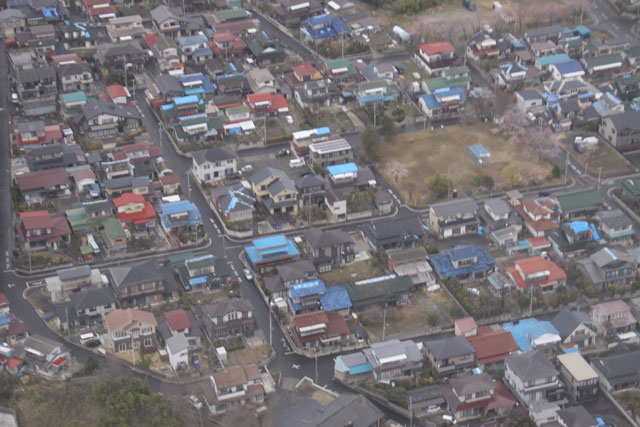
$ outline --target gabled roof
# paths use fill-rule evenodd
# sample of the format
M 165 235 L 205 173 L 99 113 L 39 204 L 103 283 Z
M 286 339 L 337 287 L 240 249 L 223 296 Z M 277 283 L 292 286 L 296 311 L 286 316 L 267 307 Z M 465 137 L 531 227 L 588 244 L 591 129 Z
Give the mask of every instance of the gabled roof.
M 624 131 L 628 130 L 634 133 L 640 131 L 640 111 L 631 110 L 623 113 L 612 115 L 603 120 L 611 120 L 614 127 L 619 134 Z
M 475 350 L 465 336 L 455 336 L 451 337 L 425 341 L 424 345 L 437 361 L 471 354 L 475 354 Z
M 188 341 L 183 331 L 177 334 L 170 337 L 166 341 L 166 345 L 168 349 L 171 354 L 175 354 L 187 349 L 188 349 Z
M 143 283 L 147 283 L 156 280 L 161 280 L 163 277 L 155 260 L 150 260 L 132 265 L 120 267 L 113 267 L 109 269 L 109 271 L 114 280 L 114 285 L 118 288 L 124 288 Z
M 249 300 L 246 299 L 231 298 L 225 299 L 212 304 L 205 304 L 201 306 L 204 317 L 214 318 L 221 317 L 229 313 L 237 311 L 242 312 L 248 312 L 253 311 L 253 307 Z
M 454 48 L 452 44 L 448 42 L 443 40 L 444 41 L 439 41 L 427 43 L 423 43 L 419 45 L 420 50 L 422 50 L 426 54 L 431 56 L 448 52 L 453 52 Z
M 637 378 L 640 367 L 640 350 L 629 351 L 628 348 L 626 351 L 622 351 L 592 359 L 592 365 L 612 384 L 628 382 L 630 378 Z
M 61 168 L 28 173 L 16 176 L 17 183 L 21 191 L 28 191 L 32 190 L 53 188 L 57 186 L 69 186 L 69 179 L 66 170 Z
M 181 309 L 177 309 L 163 313 L 167 323 L 171 330 L 176 331 L 182 331 L 191 327 L 189 317 L 186 311 Z
M 116 301 L 116 297 L 110 287 L 106 287 L 95 288 L 91 287 L 83 289 L 79 292 L 75 292 L 70 295 L 71 302 L 74 309 L 88 309 L 115 303 Z
M 129 308 L 127 309 L 116 309 L 105 316 L 104 320 L 107 331 L 112 332 L 119 330 L 134 322 L 139 322 L 150 325 L 157 326 L 156 320 L 153 314 L 150 312 Z
M 531 350 L 524 353 L 507 357 L 505 361 L 506 365 L 519 379 L 525 383 L 529 381 L 556 376 L 558 373 L 554 366 L 543 353 L 537 350 Z
M 557 414 L 563 422 L 562 424 L 567 427 L 596 427 L 600 425 L 598 421 L 581 405 L 560 409 Z
M 309 275 L 314 275 L 316 270 L 313 264 L 310 260 L 302 260 L 278 265 L 276 267 L 278 274 L 284 282 L 287 282 L 299 280 Z
M 83 118 L 89 121 L 98 116 L 103 114 L 126 118 L 127 119 L 132 119 L 143 120 L 139 112 L 135 107 L 110 103 L 100 100 L 98 100 L 84 105 L 82 110 Z
M 113 205 L 117 208 L 124 206 L 131 203 L 144 203 L 145 201 L 144 196 L 140 194 L 130 192 L 123 194 L 119 197 L 112 199 Z
M 472 394 L 488 391 L 497 387 L 489 374 L 485 373 L 475 375 L 469 375 L 456 378 L 452 378 L 449 382 L 457 396 L 471 395 Z
M 437 217 L 443 217 L 454 216 L 459 214 L 474 213 L 478 210 L 478 206 L 474 199 L 468 198 L 461 198 L 463 199 L 452 200 L 454 201 L 442 202 L 437 204 L 431 205 L 431 209 Z
M 493 329 L 490 327 L 482 326 L 479 327 L 476 335 L 467 337 L 467 339 L 476 352 L 476 356 L 479 364 L 483 365 L 498 362 L 502 360 L 508 355 L 519 350 L 519 348 L 510 332 L 503 329 Z
M 559 333 L 560 337 L 564 340 L 581 324 L 592 325 L 591 319 L 587 312 L 571 311 L 564 306 L 557 315 L 553 318 L 552 323 Z
M 211 148 L 192 152 L 192 156 L 194 161 L 199 165 L 203 164 L 207 161 L 212 163 L 229 160 L 235 159 L 239 158 L 238 157 L 235 152 L 228 148 L 224 147 L 213 147 Z
M 599 193 L 595 188 L 589 188 L 580 190 L 572 191 L 556 194 L 555 196 L 559 203 L 562 210 L 566 212 L 578 209 L 582 209 L 602 204 L 603 202 L 602 198 Z
M 329 247 L 346 243 L 353 243 L 349 234 L 342 230 L 323 230 L 313 227 L 312 227 L 305 231 L 304 236 L 307 243 L 313 248 L 318 248 Z
M 310 399 L 306 399 L 288 410 L 278 419 L 278 425 L 282 427 L 312 427 L 345 426 L 362 427 L 376 425 L 384 416 L 382 412 L 365 397 L 359 394 L 349 394 L 342 394 L 324 406 L 316 400 Z

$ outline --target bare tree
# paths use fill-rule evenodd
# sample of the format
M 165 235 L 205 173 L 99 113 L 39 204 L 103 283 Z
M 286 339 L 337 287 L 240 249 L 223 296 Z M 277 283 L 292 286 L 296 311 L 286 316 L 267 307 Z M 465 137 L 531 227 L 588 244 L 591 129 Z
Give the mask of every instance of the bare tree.
M 408 176 L 408 169 L 407 165 L 397 160 L 391 160 L 387 166 L 387 169 L 390 174 L 394 176 L 395 182 L 397 183 L 399 179 L 402 179 Z

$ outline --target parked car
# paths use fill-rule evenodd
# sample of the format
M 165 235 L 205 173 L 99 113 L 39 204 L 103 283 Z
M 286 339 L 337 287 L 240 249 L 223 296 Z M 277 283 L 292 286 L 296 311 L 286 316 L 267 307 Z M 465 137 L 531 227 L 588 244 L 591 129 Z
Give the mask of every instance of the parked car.
M 276 153 L 276 157 L 280 158 L 281 157 L 286 157 L 290 154 L 290 150 L 289 149 L 283 148 Z
M 243 269 L 243 274 L 246 279 L 247 280 L 249 281 L 253 280 L 253 276 L 250 270 L 248 269 Z
M 90 347 L 96 347 L 100 345 L 100 341 L 99 336 L 95 333 L 92 332 L 80 335 L 80 343 L 85 346 Z
M 199 359 L 197 356 L 198 355 L 194 355 L 192 359 L 192 363 L 195 368 L 199 370 L 200 370 L 201 366 Z
M 195 408 L 199 410 L 203 408 L 203 404 L 202 403 L 196 396 L 192 395 L 189 396 L 189 401 Z
M 287 115 L 286 118 L 287 123 L 292 124 L 294 123 L 293 117 L 291 115 Z

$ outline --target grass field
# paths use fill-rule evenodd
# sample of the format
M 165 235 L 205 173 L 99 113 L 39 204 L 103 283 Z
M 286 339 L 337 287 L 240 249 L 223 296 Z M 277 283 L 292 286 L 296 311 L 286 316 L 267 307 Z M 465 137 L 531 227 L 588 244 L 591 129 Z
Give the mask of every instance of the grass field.
M 245 365 L 257 363 L 261 362 L 270 352 L 270 345 L 262 345 L 255 347 L 246 347 L 243 349 L 230 352 L 227 355 L 227 360 L 224 365 Z
M 619 175 L 632 173 L 636 170 L 631 163 L 608 144 L 601 139 L 595 150 L 589 150 L 584 153 L 578 153 L 573 149 L 572 144 L 575 139 L 575 135 L 569 132 L 564 139 L 565 148 L 570 154 L 574 162 L 578 164 L 579 170 L 582 173 L 587 167 L 587 172 L 593 176 L 597 176 L 599 167 L 602 167 L 602 177 L 617 176 Z
M 474 178 L 480 175 L 490 175 L 494 181 L 494 190 L 506 190 L 510 187 L 502 175 L 503 168 L 513 161 L 519 162 L 520 173 L 526 182 L 546 183 L 550 181 L 552 165 L 546 162 L 534 162 L 525 154 L 510 145 L 500 133 L 492 133 L 491 128 L 485 125 L 451 126 L 446 128 L 399 134 L 391 143 L 381 144 L 381 170 L 386 179 L 405 199 L 410 205 L 423 206 L 436 201 L 434 196 L 430 194 L 427 185 L 430 178 L 438 174 L 446 179 L 450 176 L 452 189 L 457 189 L 459 194 L 470 190 L 476 193 L 487 191 L 474 185 Z M 481 166 L 471 159 L 468 146 L 481 143 L 491 154 L 491 162 L 487 165 Z M 404 177 L 396 175 L 397 162 L 409 172 Z
M 372 265 L 371 260 L 355 262 L 341 267 L 334 267 L 331 272 L 323 273 L 318 275 L 319 278 L 324 281 L 326 285 L 337 285 L 378 276 L 384 274 L 379 269 Z

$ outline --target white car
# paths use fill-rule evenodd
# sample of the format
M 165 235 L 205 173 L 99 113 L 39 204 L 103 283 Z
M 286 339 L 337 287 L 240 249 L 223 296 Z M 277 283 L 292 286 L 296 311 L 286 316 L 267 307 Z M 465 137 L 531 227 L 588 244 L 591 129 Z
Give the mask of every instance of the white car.
M 339 106 L 339 110 L 345 113 L 348 111 L 347 107 L 345 106 Z
M 293 124 L 294 121 L 292 116 L 291 115 L 287 115 L 286 117 L 286 121 L 290 124 Z
M 203 408 L 203 404 L 202 403 L 196 396 L 192 395 L 189 396 L 189 401 L 195 408 L 199 410 Z
M 249 281 L 253 280 L 253 276 L 250 270 L 248 269 L 243 269 L 243 273 L 245 278 Z

